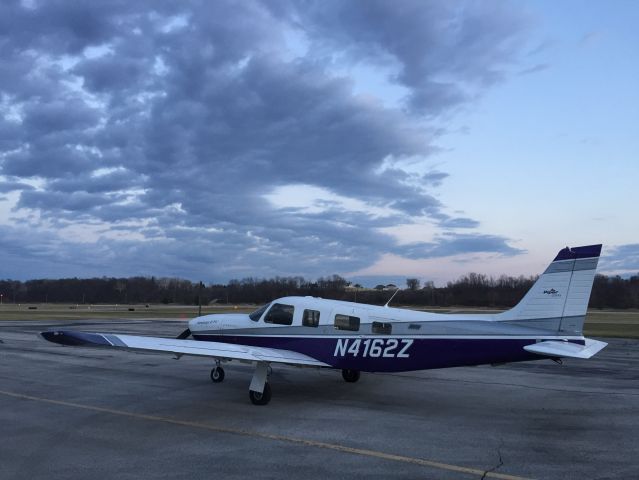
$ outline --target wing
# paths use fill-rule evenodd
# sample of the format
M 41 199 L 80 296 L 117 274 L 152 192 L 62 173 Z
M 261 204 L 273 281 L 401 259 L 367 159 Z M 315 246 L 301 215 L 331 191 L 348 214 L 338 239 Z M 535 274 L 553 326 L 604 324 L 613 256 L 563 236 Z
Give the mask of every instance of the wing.
M 172 353 L 212 357 L 222 359 L 232 359 L 261 362 L 281 363 L 294 365 L 328 367 L 330 365 L 303 354 L 289 350 L 213 342 L 115 334 L 71 331 L 48 331 L 40 333 L 42 337 L 51 342 L 64 345 L 79 346 L 90 346 L 107 347 L 138 351 L 168 352 Z
M 527 351 L 541 355 L 553 357 L 569 357 L 585 359 L 590 358 L 605 347 L 607 343 L 591 339 L 585 339 L 585 345 L 578 344 L 560 341 L 544 341 L 534 344 L 522 347 Z

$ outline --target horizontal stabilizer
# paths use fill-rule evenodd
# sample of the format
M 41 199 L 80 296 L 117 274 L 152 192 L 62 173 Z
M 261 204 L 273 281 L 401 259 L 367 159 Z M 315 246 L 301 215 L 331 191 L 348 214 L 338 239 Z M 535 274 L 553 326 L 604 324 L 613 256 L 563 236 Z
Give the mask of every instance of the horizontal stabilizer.
M 64 345 L 77 346 L 109 347 L 129 350 L 162 352 L 210 357 L 261 362 L 271 362 L 295 365 L 326 367 L 328 365 L 309 356 L 289 350 L 214 342 L 116 334 L 72 331 L 47 331 L 41 333 L 42 337 L 51 342 Z
M 541 355 L 552 357 L 567 357 L 587 359 L 593 356 L 608 345 L 605 342 L 589 339 L 585 339 L 585 345 L 561 341 L 544 341 L 522 347 L 527 351 Z

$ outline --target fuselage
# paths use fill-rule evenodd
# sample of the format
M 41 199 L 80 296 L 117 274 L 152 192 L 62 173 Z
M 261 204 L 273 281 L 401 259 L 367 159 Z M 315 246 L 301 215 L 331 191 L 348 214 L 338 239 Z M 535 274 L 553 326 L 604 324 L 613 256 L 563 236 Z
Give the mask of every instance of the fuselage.
M 502 314 L 442 314 L 324 299 L 315 297 L 283 297 L 250 314 L 219 314 L 196 317 L 188 323 L 194 339 L 291 350 L 304 354 L 326 363 L 335 368 L 375 372 L 405 371 L 540 359 L 537 355 L 528 352 L 522 347 L 544 340 L 562 340 L 583 344 L 584 338 L 579 334 L 562 334 L 544 324 L 513 321 Z

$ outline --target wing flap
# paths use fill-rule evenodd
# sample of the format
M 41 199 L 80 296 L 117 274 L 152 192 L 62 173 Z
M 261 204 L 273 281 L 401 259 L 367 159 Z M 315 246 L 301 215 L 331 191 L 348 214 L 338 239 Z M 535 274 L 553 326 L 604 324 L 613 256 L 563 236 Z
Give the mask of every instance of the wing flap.
M 585 339 L 585 345 L 561 341 L 544 341 L 522 347 L 527 351 L 541 355 L 553 357 L 568 357 L 584 359 L 590 358 L 607 346 L 607 343 L 591 339 Z
M 329 366 L 329 365 L 304 354 L 295 351 L 218 342 L 213 342 L 164 338 L 104 333 L 65 331 L 49 331 L 41 333 L 42 337 L 49 341 L 63 345 L 108 347 L 132 350 L 136 350 L 173 353 L 228 359 L 280 363 L 309 366 Z

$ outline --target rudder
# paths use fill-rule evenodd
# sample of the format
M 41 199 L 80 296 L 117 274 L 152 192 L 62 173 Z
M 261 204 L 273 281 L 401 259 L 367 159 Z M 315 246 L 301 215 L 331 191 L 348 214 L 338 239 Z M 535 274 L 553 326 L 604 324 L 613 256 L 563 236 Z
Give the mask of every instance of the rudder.
M 571 248 L 567 247 L 559 252 L 553 261 L 535 283 L 520 302 L 512 309 L 499 315 L 499 320 L 507 321 L 523 325 L 534 325 L 538 327 L 568 334 L 582 334 L 583 326 L 602 245 L 598 244 Z

